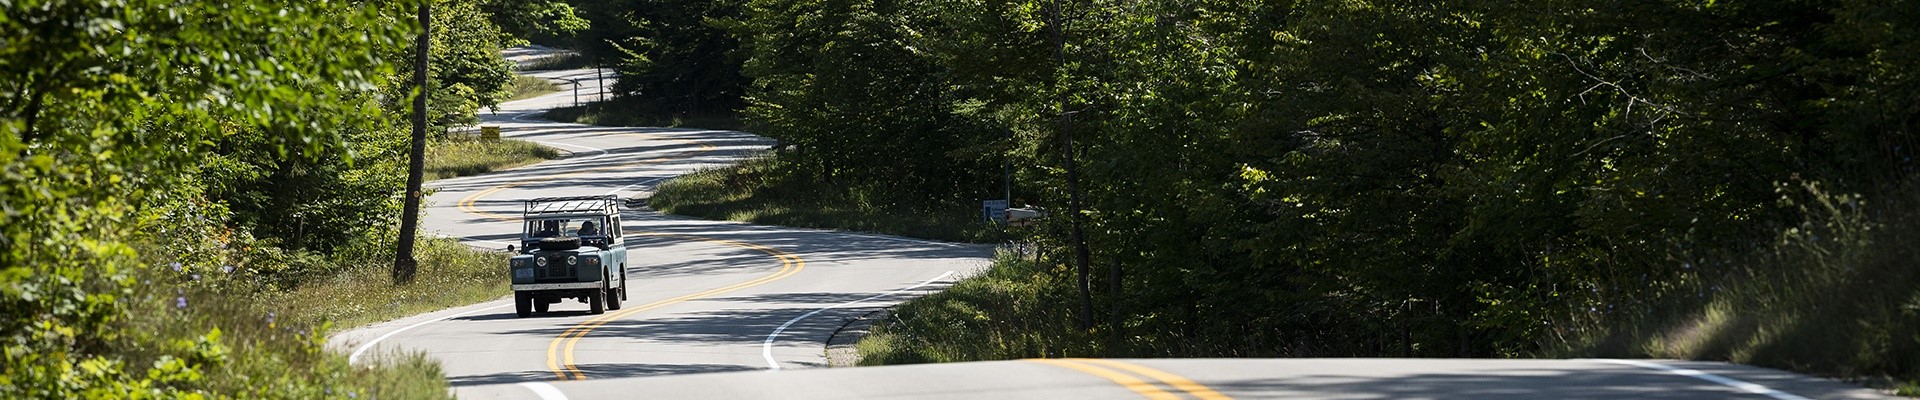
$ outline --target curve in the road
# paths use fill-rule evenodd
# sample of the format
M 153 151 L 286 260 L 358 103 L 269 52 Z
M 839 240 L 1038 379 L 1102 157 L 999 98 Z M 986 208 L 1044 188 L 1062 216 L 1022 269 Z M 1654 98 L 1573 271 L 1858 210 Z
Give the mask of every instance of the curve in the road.
M 574 352 L 576 344 L 593 330 L 609 322 L 633 314 L 666 306 L 761 285 L 788 277 L 798 273 L 805 268 L 805 261 L 796 255 L 766 246 L 738 241 L 697 236 L 648 232 L 638 232 L 639 235 L 715 243 L 763 252 L 780 260 L 782 265 L 781 269 L 772 274 L 755 279 L 709 290 L 667 299 L 611 313 L 582 322 L 564 332 L 550 343 L 548 351 L 548 365 L 558 380 L 587 380 L 587 375 L 576 366 Z

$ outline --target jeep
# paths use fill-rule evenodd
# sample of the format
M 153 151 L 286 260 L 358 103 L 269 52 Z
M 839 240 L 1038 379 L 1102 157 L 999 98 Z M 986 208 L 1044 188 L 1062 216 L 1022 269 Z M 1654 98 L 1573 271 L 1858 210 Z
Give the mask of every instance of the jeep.
M 534 312 L 546 313 L 551 305 L 567 299 L 575 299 L 588 305 L 591 314 L 602 314 L 608 309 L 618 310 L 627 296 L 626 273 L 626 254 L 621 227 L 620 203 L 616 195 L 552 197 L 524 200 L 520 253 L 510 259 L 516 313 L 520 317 L 528 317 Z

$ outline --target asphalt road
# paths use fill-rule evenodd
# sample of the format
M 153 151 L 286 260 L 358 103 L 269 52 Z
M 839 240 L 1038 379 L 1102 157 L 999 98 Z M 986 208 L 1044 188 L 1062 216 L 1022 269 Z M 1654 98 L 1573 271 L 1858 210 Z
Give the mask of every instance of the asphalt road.
M 457 395 L 470 399 L 620 399 L 659 398 L 842 399 L 846 398 L 977 399 L 1149 398 L 1504 399 L 1865 399 L 1886 397 L 1858 386 L 1769 369 L 1710 362 L 1591 360 L 1280 359 L 1031 360 L 862 368 L 823 369 L 825 340 L 846 320 L 874 309 L 942 288 L 960 276 L 985 266 L 992 249 L 881 236 L 686 219 L 631 209 L 625 216 L 632 292 L 623 309 L 597 316 L 586 314 L 584 304 L 564 301 L 553 315 L 515 319 L 509 300 L 503 299 L 368 326 L 334 336 L 331 344 L 360 363 L 372 363 L 399 352 L 421 352 L 440 361 Z M 506 136 L 572 151 L 571 157 L 490 175 L 436 181 L 423 227 L 434 233 L 461 238 L 478 247 L 501 248 L 516 238 L 518 199 L 546 196 L 606 194 L 643 198 L 658 182 L 696 169 L 730 164 L 772 142 L 745 133 L 702 130 L 594 127 L 541 121 L 533 113 L 573 102 L 571 91 L 505 105 L 484 123 L 502 126 Z M 583 101 L 599 91 L 590 70 L 543 73 L 554 78 L 582 78 Z
M 943 287 L 959 275 L 986 266 L 991 247 L 938 243 L 883 236 L 687 219 L 630 208 L 623 218 L 629 252 L 630 295 L 622 309 L 595 316 L 586 313 L 586 305 L 569 301 L 554 305 L 555 314 L 517 319 L 507 298 L 373 325 L 333 336 L 333 345 L 360 362 L 374 362 L 395 352 L 422 352 L 440 361 L 457 394 L 467 398 L 525 398 L 531 394 L 511 383 L 565 380 L 606 380 L 631 377 L 822 366 L 827 338 L 849 318 Z M 488 175 L 435 181 L 422 224 L 427 232 L 459 238 L 477 247 L 502 249 L 517 240 L 520 199 L 548 196 L 615 194 L 624 198 L 644 197 L 660 181 L 698 169 L 729 164 L 770 145 L 770 140 L 739 132 L 684 129 L 612 128 L 556 123 L 537 119 L 536 111 L 573 103 L 571 91 L 503 105 L 496 113 L 482 112 L 486 125 L 501 125 L 504 137 L 533 141 L 572 152 L 567 158 Z M 544 77 L 581 79 L 582 100 L 590 99 L 598 89 L 591 70 L 538 73 Z

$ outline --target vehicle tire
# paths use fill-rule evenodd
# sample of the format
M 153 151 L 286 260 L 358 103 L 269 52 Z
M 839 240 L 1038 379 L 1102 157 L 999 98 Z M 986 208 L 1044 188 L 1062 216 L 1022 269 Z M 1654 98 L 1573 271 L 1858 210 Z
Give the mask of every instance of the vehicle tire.
M 596 315 L 605 313 L 605 301 L 607 292 L 604 288 L 592 290 L 594 291 L 589 294 L 588 301 L 590 308 L 589 313 Z
M 531 300 L 532 302 L 534 311 L 541 313 L 545 313 L 549 311 L 551 303 L 543 299 L 539 298 L 535 298 Z
M 562 237 L 551 237 L 543 238 L 535 244 L 541 250 L 546 251 L 573 250 L 581 247 L 581 240 L 577 237 L 566 236 Z
M 628 300 L 628 283 L 625 270 L 622 267 L 621 276 L 621 286 L 619 295 L 622 300 Z
M 535 300 L 529 293 L 521 292 L 515 292 L 515 302 L 516 316 L 522 318 L 529 317 Z
M 603 289 L 602 291 L 606 299 L 605 303 L 608 310 L 619 310 L 622 305 L 622 296 L 610 289 Z

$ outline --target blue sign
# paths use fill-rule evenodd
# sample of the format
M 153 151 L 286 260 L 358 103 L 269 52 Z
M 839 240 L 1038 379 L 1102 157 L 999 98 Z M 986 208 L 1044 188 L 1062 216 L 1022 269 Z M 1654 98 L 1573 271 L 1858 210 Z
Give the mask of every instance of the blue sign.
M 982 209 L 983 217 L 986 222 L 1005 225 L 1008 221 L 1006 211 L 1009 205 L 1008 200 L 1001 199 L 999 200 L 984 200 L 982 203 Z

